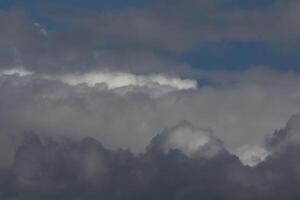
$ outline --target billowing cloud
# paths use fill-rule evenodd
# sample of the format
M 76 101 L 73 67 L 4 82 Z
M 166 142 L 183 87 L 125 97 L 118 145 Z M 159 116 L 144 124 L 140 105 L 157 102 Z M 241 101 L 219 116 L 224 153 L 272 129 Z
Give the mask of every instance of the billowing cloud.
M 0 76 L 1 100 L 0 98 L 1 142 L 4 149 L 1 153 L 2 164 L 6 164 L 12 157 L 18 135 L 26 130 L 32 130 L 48 135 L 56 135 L 79 138 L 89 136 L 101 141 L 108 147 L 113 149 L 122 148 L 129 148 L 134 152 L 143 152 L 152 137 L 165 128 L 173 126 L 183 119 L 205 129 L 211 129 L 215 136 L 221 139 L 228 150 L 237 154 L 243 146 L 250 146 L 244 155 L 250 159 L 263 158 L 265 154 L 260 150 L 255 149 L 256 146 L 262 146 L 267 135 L 283 126 L 286 120 L 294 113 L 300 113 L 299 100 L 299 90 L 298 86 L 300 78 L 297 73 L 281 73 L 263 69 L 253 69 L 245 72 L 225 73 L 202 73 L 201 77 L 211 83 L 191 89 L 179 90 L 171 87 L 152 83 L 144 86 L 127 86 L 109 89 L 104 83 L 94 85 L 82 84 L 74 85 L 68 84 L 54 78 L 45 77 L 37 73 L 25 76 L 14 74 Z M 169 145 L 181 146 L 184 148 L 185 143 L 176 142 L 179 133 Z M 192 128 L 189 139 L 185 138 L 187 143 L 192 140 L 198 141 Z M 184 82 L 185 79 L 177 79 Z
M 182 121 L 176 126 L 166 130 L 161 134 L 157 136 L 152 140 L 150 148 L 154 148 L 154 150 L 159 149 L 166 154 L 173 150 L 179 150 L 187 156 L 190 157 L 201 157 L 210 158 L 215 156 L 224 150 L 223 143 L 213 136 L 213 135 L 209 130 L 205 130 L 194 128 L 191 124 L 186 121 Z
M 300 116 L 298 115 L 294 115 L 288 122 L 285 128 L 283 129 L 281 129 L 275 132 L 273 136 L 268 139 L 267 143 L 269 148 L 273 150 L 276 149 L 283 147 L 284 147 L 288 144 L 297 144 L 300 142 L 299 131 L 299 126 Z
M 266 148 L 259 146 L 256 145 L 252 146 L 246 145 L 239 148 L 236 153 L 237 155 L 240 159 L 243 164 L 249 166 L 253 167 L 262 162 L 266 159 L 269 154 L 268 150 Z
M 300 161 L 299 155 L 296 151 L 300 148 L 299 143 L 286 143 L 285 147 L 274 152 L 258 165 L 251 168 L 243 165 L 238 158 L 230 154 L 224 149 L 212 157 L 192 157 L 187 154 L 186 149 L 181 146 L 174 146 L 167 152 L 159 145 L 168 143 L 172 136 L 178 136 L 178 131 L 187 133 L 187 135 L 196 134 L 198 139 L 205 135 L 202 129 L 193 129 L 189 123 L 184 122 L 164 131 L 152 140 L 145 153 L 136 155 L 127 150 L 108 150 L 97 140 L 90 138 L 85 138 L 80 141 L 63 138 L 44 137 L 34 133 L 26 133 L 15 155 L 13 165 L 9 168 L 0 170 L 0 195 L 2 199 L 15 199 L 20 200 L 33 199 L 71 199 L 75 198 L 84 199 L 96 199 L 100 198 L 119 199 L 195 199 L 203 198 L 212 199 L 279 199 L 286 197 L 292 200 L 298 198 L 299 191 L 297 187 L 300 181 L 298 165 Z M 214 148 L 215 143 L 206 143 L 207 149 Z M 194 143 L 189 141 L 186 145 L 190 145 L 192 150 Z M 292 120 L 299 124 L 299 119 L 293 118 Z M 299 131 L 298 127 L 293 127 L 292 131 Z M 289 130 L 283 133 L 289 135 Z M 198 130 L 191 134 L 191 130 Z

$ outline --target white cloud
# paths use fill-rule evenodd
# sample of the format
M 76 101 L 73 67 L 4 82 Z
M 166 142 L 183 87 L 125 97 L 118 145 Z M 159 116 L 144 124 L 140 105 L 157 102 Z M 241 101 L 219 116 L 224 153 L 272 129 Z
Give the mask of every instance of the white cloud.
M 260 163 L 263 162 L 270 153 L 263 147 L 257 145 L 253 146 L 245 145 L 238 149 L 236 153 L 239 158 L 244 165 L 251 166 L 251 167 L 255 166 Z
M 81 74 L 75 75 L 77 74 L 72 74 L 66 75 L 59 77 L 62 81 L 71 85 L 76 85 L 84 83 L 90 86 L 94 86 L 102 83 L 106 84 L 109 89 L 112 89 L 129 86 L 133 86 L 144 87 L 144 86 L 152 88 L 163 86 L 168 86 L 177 90 L 193 89 L 197 88 L 197 81 L 189 79 L 183 79 L 176 77 L 170 77 L 162 74 L 148 75 L 137 75 L 129 73 L 121 72 L 93 72 L 91 73 Z
M 10 68 L 12 69 L 7 69 L 0 71 L 0 75 L 13 75 L 26 76 L 34 74 L 34 72 L 32 72 L 23 68 Z
M 180 150 L 188 156 L 193 157 L 205 157 L 209 158 L 214 156 L 220 152 L 223 148 L 222 143 L 214 137 L 210 131 L 202 129 L 194 128 L 189 122 L 183 121 L 173 128 L 168 130 L 164 133 L 166 138 L 162 145 L 162 149 L 164 153 L 168 153 L 171 150 L 176 150 L 176 149 Z

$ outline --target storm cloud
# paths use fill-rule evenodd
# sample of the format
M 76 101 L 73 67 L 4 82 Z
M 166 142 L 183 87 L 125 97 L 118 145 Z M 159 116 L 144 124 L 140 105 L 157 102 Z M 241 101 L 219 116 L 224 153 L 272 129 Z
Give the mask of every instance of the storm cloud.
M 0 199 L 7 200 L 78 200 L 85 199 L 129 200 L 234 199 L 244 200 L 263 199 L 297 199 L 300 194 L 300 153 L 300 116 L 300 80 L 298 52 L 300 35 L 299 22 L 300 5 L 298 0 L 253 0 L 249 1 L 223 0 L 142 0 L 138 3 L 134 0 L 118 1 L 70 0 L 48 1 L 27 0 L 25 4 L 20 1 L 0 1 Z M 233 62 L 226 63 L 227 57 Z M 218 67 L 211 68 L 214 62 Z
M 299 192 L 297 186 L 299 182 L 299 141 L 289 141 L 285 139 L 299 134 L 299 116 L 294 116 L 289 121 L 287 127 L 280 131 L 280 135 L 285 135 L 279 139 L 277 131 L 266 143 L 266 147 L 272 148 L 272 154 L 254 168 L 243 165 L 237 157 L 229 153 L 223 146 L 222 142 L 204 130 L 198 129 L 187 122 L 182 122 L 174 127 L 170 127 L 154 137 L 144 153 L 136 155 L 127 150 L 110 150 L 106 148 L 98 141 L 92 138 L 85 138 L 79 141 L 66 138 L 55 138 L 42 136 L 31 132 L 26 132 L 16 152 L 13 164 L 11 168 L 1 170 L 1 177 L 0 192 L 1 198 L 8 199 L 125 199 L 195 199 L 203 198 L 210 199 L 297 199 Z M 177 140 L 181 135 L 188 134 L 187 139 Z M 192 148 L 187 149 L 185 145 Z

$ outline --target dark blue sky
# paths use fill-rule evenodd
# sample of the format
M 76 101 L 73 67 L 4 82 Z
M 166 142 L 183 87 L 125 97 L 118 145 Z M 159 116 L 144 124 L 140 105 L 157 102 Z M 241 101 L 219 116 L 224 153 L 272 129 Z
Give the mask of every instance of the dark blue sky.
M 184 61 L 194 66 L 201 66 L 208 69 L 218 69 L 241 70 L 255 66 L 267 66 L 279 70 L 300 70 L 300 53 L 296 49 L 292 50 L 285 50 L 274 47 L 266 43 L 260 42 L 248 41 L 250 42 L 234 41 L 225 41 L 211 44 L 205 44 L 198 47 L 194 48 L 187 52 L 180 58 Z

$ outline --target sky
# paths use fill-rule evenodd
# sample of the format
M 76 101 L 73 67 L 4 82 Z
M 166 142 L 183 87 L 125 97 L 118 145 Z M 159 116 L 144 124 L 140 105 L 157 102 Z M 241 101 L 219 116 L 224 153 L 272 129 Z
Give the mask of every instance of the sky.
M 185 199 L 246 199 L 295 199 L 299 196 L 300 136 L 300 66 L 300 2 L 296 0 L 103 0 L 1 0 L 0 5 L 0 199 L 8 200 L 97 199 L 146 199 L 178 200 Z

